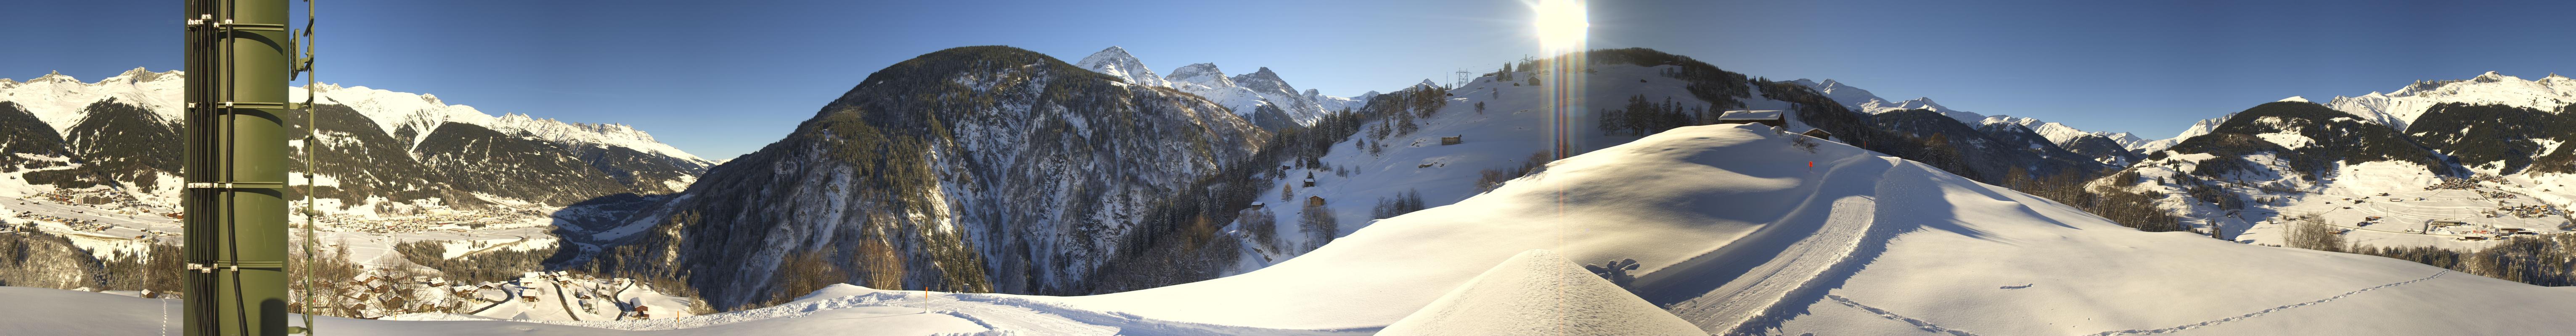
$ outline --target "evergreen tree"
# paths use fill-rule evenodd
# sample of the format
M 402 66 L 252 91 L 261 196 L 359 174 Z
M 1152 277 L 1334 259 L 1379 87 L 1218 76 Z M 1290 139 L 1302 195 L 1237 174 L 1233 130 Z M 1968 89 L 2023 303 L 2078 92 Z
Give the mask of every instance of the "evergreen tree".
M 1412 113 L 1398 113 L 1398 119 L 1396 122 L 1397 130 L 1397 134 L 1402 135 L 1408 135 L 1416 130 L 1420 127 L 1415 123 Z
M 1599 120 L 1595 126 L 1606 134 L 1612 133 L 1626 128 L 1625 123 L 1624 112 L 1615 110 L 1602 109 L 1595 114 Z

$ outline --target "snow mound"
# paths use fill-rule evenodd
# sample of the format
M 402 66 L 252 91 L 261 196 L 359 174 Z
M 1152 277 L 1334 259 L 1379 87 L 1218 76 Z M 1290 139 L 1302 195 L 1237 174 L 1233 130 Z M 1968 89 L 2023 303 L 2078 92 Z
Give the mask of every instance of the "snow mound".
M 2293 96 L 2276 101 L 2279 102 L 2311 102 L 2302 96 Z
M 1556 253 L 1539 248 L 1523 252 L 1485 272 L 1422 309 L 1382 330 L 1379 335 L 1514 335 L 1537 334 L 1581 335 L 1682 335 L 1702 333 L 1696 326 L 1670 314 L 1602 278 L 1592 274 Z

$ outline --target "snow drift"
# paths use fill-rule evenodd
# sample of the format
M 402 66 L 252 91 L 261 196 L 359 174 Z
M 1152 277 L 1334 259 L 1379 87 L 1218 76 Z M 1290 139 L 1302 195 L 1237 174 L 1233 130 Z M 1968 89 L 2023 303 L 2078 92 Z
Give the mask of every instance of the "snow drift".
M 1636 297 L 1609 281 L 1589 273 L 1557 254 L 1544 250 L 1531 250 L 1522 253 L 1484 273 L 1421 310 L 1381 331 L 1379 335 L 1682 335 L 1699 333 L 1696 327 Z

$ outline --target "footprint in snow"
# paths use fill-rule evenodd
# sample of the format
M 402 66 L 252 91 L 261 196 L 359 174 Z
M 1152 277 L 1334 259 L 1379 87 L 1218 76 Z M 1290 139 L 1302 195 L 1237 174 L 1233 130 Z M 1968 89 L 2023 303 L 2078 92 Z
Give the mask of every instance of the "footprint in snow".
M 2033 286 L 2033 284 L 2024 284 L 2020 285 L 2015 285 L 2001 286 L 1998 288 L 2007 290 L 2016 289 L 2022 289 L 2029 288 Z

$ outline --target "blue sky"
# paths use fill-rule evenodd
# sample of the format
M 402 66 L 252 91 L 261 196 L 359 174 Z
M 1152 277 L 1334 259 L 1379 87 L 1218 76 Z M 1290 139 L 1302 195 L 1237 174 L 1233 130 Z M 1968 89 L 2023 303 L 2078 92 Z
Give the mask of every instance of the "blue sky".
M 580 122 L 632 124 L 675 146 L 715 160 L 744 154 L 776 140 L 875 69 L 927 52 L 955 46 L 1009 44 L 1073 61 L 1109 45 L 1124 46 L 1160 73 L 1190 63 L 1215 62 L 1231 74 L 1269 67 L 1297 86 L 1340 96 L 1394 88 L 1464 68 L 1483 71 L 1537 51 L 1520 1 L 1158 1 L 1104 3 L 1075 1 L 457 1 L 323 3 L 321 80 L 438 96 L 452 104 Z M 2489 70 L 2529 78 L 2576 69 L 2576 35 L 2555 17 L 2576 7 L 2560 3 L 2160 1 L 2137 3 L 2082 1 L 1970 2 L 1852 1 L 1599 1 L 1592 4 L 1592 47 L 1648 47 L 1699 58 L 1730 70 L 1777 79 L 1834 78 L 1896 100 L 1926 96 L 1956 109 L 2041 118 L 2091 130 L 2136 132 L 2147 138 L 2167 138 L 2192 122 L 2296 94 L 2316 98 L 2392 90 L 2418 79 L 2463 79 Z M 0 77 L 26 79 L 54 70 L 92 81 L 138 66 L 164 71 L 178 67 L 178 5 L 167 1 L 18 2 L 6 15 L 14 32 L 0 36 Z

